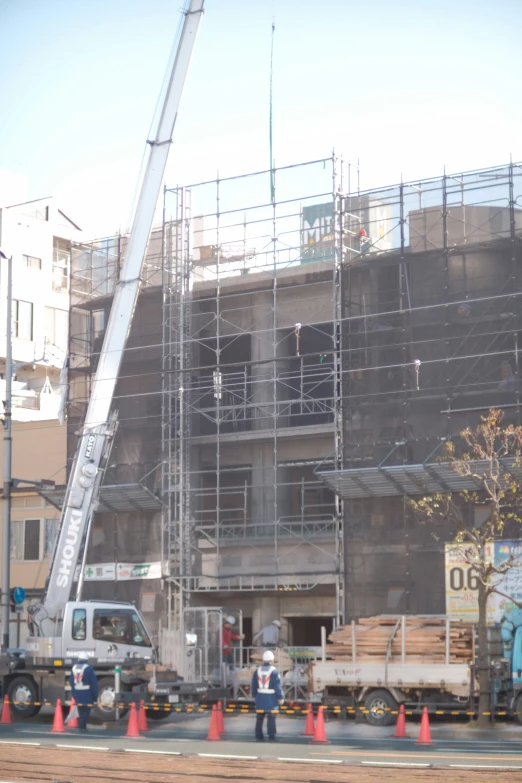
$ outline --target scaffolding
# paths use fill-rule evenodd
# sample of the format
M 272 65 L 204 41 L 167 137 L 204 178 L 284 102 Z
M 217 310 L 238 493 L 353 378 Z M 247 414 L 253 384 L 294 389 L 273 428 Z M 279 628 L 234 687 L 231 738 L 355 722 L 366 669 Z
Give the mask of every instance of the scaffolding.
M 522 169 L 518 164 L 360 192 L 357 169 L 334 156 L 302 164 L 164 190 L 162 224 L 152 232 L 139 300 L 117 390 L 119 428 L 105 481 L 120 504 L 115 510 L 100 509 L 95 522 L 89 562 L 158 560 L 162 565 L 162 580 L 104 586 L 109 595 L 139 601 L 148 619 L 176 629 L 186 606 L 236 606 L 258 626 L 270 613 L 291 619 L 301 616 L 339 620 L 380 612 L 444 612 L 443 543 L 448 530 L 436 537 L 415 525 L 407 510 L 407 496 L 425 491 L 434 470 L 431 459 L 443 441 L 493 405 L 504 408 L 508 419 L 519 417 L 519 320 Z M 73 248 L 69 404 L 70 442 L 81 421 L 126 240 L 124 236 Z

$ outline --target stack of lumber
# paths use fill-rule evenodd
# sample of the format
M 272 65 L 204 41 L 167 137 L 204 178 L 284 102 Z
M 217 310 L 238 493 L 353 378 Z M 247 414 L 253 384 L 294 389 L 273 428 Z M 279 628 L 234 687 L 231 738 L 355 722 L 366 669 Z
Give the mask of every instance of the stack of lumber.
M 446 663 L 446 618 L 437 616 L 405 616 L 405 663 Z M 400 616 L 384 615 L 370 618 L 361 619 L 354 625 L 355 631 L 356 661 L 377 663 L 386 660 L 390 640 Z M 449 659 L 451 663 L 470 663 L 473 658 L 473 628 L 471 624 L 460 622 L 452 622 L 450 626 L 450 654 Z M 327 656 L 336 660 L 351 661 L 353 652 L 352 647 L 353 632 L 351 624 L 340 627 L 329 636 L 330 643 L 327 647 Z M 400 663 L 402 659 L 402 628 L 400 622 L 391 644 L 390 662 Z

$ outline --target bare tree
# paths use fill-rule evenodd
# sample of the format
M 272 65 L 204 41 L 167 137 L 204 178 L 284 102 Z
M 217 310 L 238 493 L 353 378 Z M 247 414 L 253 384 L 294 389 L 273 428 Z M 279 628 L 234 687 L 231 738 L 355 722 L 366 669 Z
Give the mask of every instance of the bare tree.
M 445 452 L 441 458 L 455 473 L 468 480 L 470 488 L 454 493 L 442 493 L 426 496 L 418 500 L 410 499 L 409 503 L 419 520 L 426 524 L 451 526 L 454 534 L 453 543 L 461 545 L 466 560 L 476 570 L 478 589 L 478 653 L 476 670 L 479 684 L 479 722 L 485 725 L 490 707 L 490 675 L 487 621 L 488 598 L 494 593 L 504 595 L 497 585 L 501 579 L 515 564 L 513 557 L 496 567 L 488 552 L 490 544 L 501 537 L 507 523 L 522 523 L 522 488 L 516 477 L 516 468 L 520 467 L 522 450 L 522 426 L 503 425 L 504 412 L 492 408 L 475 429 L 467 428 L 461 432 L 458 446 L 451 440 L 445 444 Z M 479 525 L 475 522 L 474 509 L 477 505 L 490 509 L 486 521 Z

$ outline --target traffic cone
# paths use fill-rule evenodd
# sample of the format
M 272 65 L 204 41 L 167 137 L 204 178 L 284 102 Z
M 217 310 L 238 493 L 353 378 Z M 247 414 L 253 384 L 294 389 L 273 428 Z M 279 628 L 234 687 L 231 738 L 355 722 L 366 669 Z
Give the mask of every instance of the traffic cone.
M 306 721 L 305 730 L 301 736 L 306 737 L 314 737 L 315 733 L 314 720 L 313 708 L 310 702 L 308 705 Z
M 396 728 L 394 736 L 396 738 L 406 738 L 406 728 L 405 711 L 404 704 L 400 704 L 399 712 L 396 724 Z
M 138 728 L 140 732 L 145 732 L 149 731 L 147 724 L 147 721 L 145 708 L 145 704 L 144 700 L 140 700 L 140 707 L 138 715 Z
M 324 718 L 323 712 L 324 708 L 323 706 L 320 706 L 318 710 L 317 718 L 314 735 L 312 741 L 311 739 L 312 744 L 330 744 L 326 737 L 325 731 Z
M 138 738 L 140 737 L 138 721 L 138 718 L 136 710 L 136 704 L 132 701 L 129 717 L 128 723 L 127 732 L 125 736 L 129 738 Z
M 76 717 L 69 720 L 67 724 L 68 728 L 78 728 L 79 724 L 78 717 Z M 76 703 L 74 697 L 71 697 L 71 703 L 70 707 L 71 711 L 73 710 L 76 705 Z
M 217 706 L 214 704 L 212 708 L 211 718 L 207 737 L 207 741 L 221 741 L 222 739 L 219 731 Z
M 62 704 L 60 699 L 57 699 L 52 729 L 52 733 L 64 733 L 65 731 L 62 708 Z
M 5 695 L 3 703 L 2 713 L 1 715 L 0 724 L 10 724 L 12 723 L 9 700 L 7 695 Z
M 217 708 L 217 722 L 218 728 L 220 735 L 226 734 L 224 723 L 223 710 L 221 701 L 218 701 Z
M 426 706 L 423 709 L 420 731 L 418 740 L 416 744 L 433 744 L 431 737 L 428 710 Z

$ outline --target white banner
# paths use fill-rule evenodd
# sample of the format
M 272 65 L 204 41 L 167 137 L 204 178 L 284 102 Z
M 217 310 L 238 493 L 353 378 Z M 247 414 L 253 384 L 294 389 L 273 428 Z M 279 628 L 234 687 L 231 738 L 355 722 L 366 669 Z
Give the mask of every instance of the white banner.
M 139 579 L 160 579 L 162 576 L 162 563 L 160 561 L 156 562 L 139 564 L 117 563 L 90 564 L 86 566 L 84 575 L 85 581 L 125 581 Z M 79 565 L 76 570 L 75 579 L 78 580 L 80 572 Z

